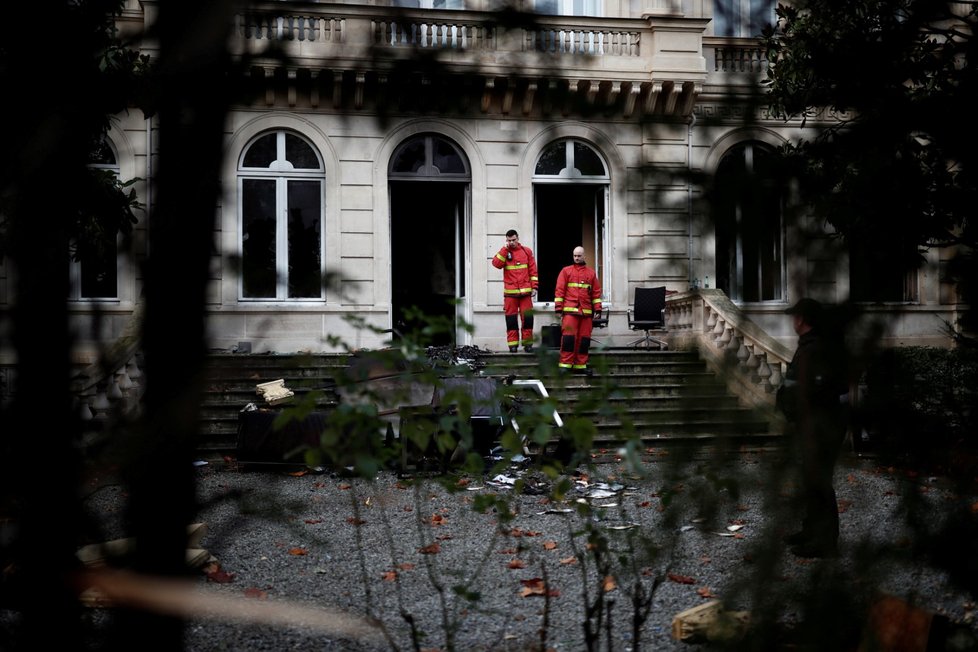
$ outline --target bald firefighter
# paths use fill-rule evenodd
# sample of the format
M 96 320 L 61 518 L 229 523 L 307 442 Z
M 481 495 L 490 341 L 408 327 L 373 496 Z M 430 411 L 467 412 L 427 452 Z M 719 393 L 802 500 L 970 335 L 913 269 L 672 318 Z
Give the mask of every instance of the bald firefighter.
M 587 367 L 593 324 L 593 318 L 602 312 L 602 289 L 596 273 L 586 265 L 584 247 L 578 246 L 573 251 L 573 264 L 563 268 L 558 276 L 555 292 L 555 311 L 561 318 L 561 340 L 559 362 L 559 368 L 571 370 L 576 373 L 590 373 Z

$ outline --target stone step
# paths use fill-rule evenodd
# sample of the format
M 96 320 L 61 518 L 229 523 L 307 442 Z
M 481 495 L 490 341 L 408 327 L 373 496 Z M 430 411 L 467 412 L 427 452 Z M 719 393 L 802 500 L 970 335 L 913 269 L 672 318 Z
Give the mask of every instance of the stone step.
M 768 424 L 743 406 L 707 368 L 695 352 L 612 350 L 595 351 L 590 362 L 594 376 L 573 375 L 557 369 L 557 351 L 539 350 L 530 354 L 488 353 L 455 366 L 435 359 L 437 373 L 447 376 L 456 375 L 490 376 L 502 380 L 513 378 L 538 378 L 545 384 L 562 416 L 588 419 L 597 428 L 596 445 L 610 446 L 631 436 L 639 436 L 644 443 L 662 441 L 705 441 L 719 437 L 768 438 Z M 207 391 L 201 414 L 200 451 L 215 454 L 233 453 L 237 437 L 238 413 L 249 403 L 260 404 L 261 397 L 254 391 L 257 384 L 279 379 L 295 394 L 292 405 L 314 393 L 316 410 L 332 411 L 340 402 L 337 379 L 342 381 L 350 356 L 343 354 L 300 355 L 216 354 L 209 357 Z

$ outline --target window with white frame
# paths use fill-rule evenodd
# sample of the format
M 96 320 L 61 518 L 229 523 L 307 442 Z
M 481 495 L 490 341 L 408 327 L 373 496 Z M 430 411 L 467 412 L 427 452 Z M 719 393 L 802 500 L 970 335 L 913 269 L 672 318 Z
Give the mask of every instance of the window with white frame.
M 585 16 L 592 16 L 597 17 L 603 15 L 603 9 L 602 0 L 534 0 L 533 6 L 536 13 L 550 15 Z
M 70 268 L 70 300 L 105 300 L 114 301 L 118 299 L 119 255 L 117 239 L 111 239 L 104 242 L 98 240 L 98 246 L 90 245 L 82 248 L 78 242 L 74 243 L 75 253 Z M 118 158 L 109 140 L 102 140 L 90 154 L 88 167 L 96 173 L 118 177 L 120 173 Z
M 776 0 L 715 0 L 714 4 L 713 19 L 714 35 L 720 36 L 750 38 L 760 36 L 764 28 L 774 24 Z
M 238 170 L 238 189 L 240 204 L 241 298 L 251 300 L 324 299 L 323 215 L 324 211 L 324 166 L 316 149 L 304 138 L 290 131 L 280 130 L 259 135 L 243 151 Z

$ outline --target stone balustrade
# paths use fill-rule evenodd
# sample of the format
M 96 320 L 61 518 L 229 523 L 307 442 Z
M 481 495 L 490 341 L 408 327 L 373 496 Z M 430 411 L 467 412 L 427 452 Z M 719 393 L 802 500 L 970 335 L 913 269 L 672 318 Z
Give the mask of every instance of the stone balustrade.
M 739 309 L 720 289 L 693 289 L 667 298 L 665 316 L 671 347 L 681 349 L 697 348 L 709 365 L 727 378 L 730 389 L 753 405 L 774 407 L 775 392 L 782 382 L 793 351 L 769 335 L 742 313 Z
M 647 112 L 687 115 L 707 74 L 703 48 L 703 34 L 709 19 L 689 18 L 671 13 L 647 14 L 639 18 L 586 17 L 537 15 L 520 24 L 502 25 L 495 11 L 408 9 L 355 4 L 316 4 L 287 2 L 255 2 L 234 17 L 234 30 L 229 44 L 233 55 L 248 58 L 271 78 L 275 69 L 286 67 L 290 81 L 298 69 L 308 69 L 314 78 L 336 78 L 348 72 L 359 86 L 369 85 L 368 74 L 376 74 L 383 86 L 386 75 L 397 69 L 396 64 L 425 50 L 438 59 L 440 72 L 483 76 L 487 89 L 527 87 L 525 104 L 534 102 L 534 89 L 563 84 L 595 101 L 611 101 L 624 96 L 628 114 L 637 106 Z M 496 78 L 507 80 L 506 84 L 495 83 Z
M 80 419 L 93 424 L 93 429 L 100 429 L 115 417 L 134 415 L 139 409 L 144 388 L 143 375 L 139 365 L 140 353 L 140 340 L 139 333 L 145 304 L 139 302 L 121 336 L 105 350 L 98 361 L 89 364 L 75 373 L 71 380 L 71 391 L 74 398 L 74 406 Z

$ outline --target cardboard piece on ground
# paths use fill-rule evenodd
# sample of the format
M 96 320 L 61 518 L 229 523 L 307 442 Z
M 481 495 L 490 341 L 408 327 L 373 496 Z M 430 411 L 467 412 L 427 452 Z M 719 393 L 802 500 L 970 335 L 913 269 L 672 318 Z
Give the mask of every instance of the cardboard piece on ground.
M 122 538 L 99 543 L 86 545 L 78 550 L 76 556 L 87 566 L 95 568 L 105 567 L 107 560 L 127 554 L 133 544 L 133 538 Z M 200 547 L 201 540 L 206 533 L 206 523 L 195 523 L 188 526 L 188 547 L 186 551 L 186 561 L 189 568 L 200 569 L 211 563 L 217 562 L 217 558 L 210 554 L 207 550 Z M 105 608 L 113 606 L 113 602 L 95 587 L 88 587 L 80 593 L 79 598 L 81 604 L 87 607 L 98 607 Z
M 749 612 L 743 611 L 726 611 L 722 604 L 719 600 L 712 600 L 674 615 L 672 622 L 672 638 L 688 643 L 715 642 L 732 641 L 741 638 L 746 632 L 750 618 Z
M 75 555 L 86 565 L 95 567 L 105 565 L 107 559 L 123 556 L 128 553 L 133 543 L 133 538 L 121 538 L 100 543 L 90 544 L 79 549 Z M 206 523 L 196 523 L 188 526 L 188 537 L 187 564 L 193 568 L 198 568 L 211 561 L 217 561 L 208 552 L 200 547 L 200 543 L 206 532 Z
M 261 394 L 267 405 L 276 405 L 287 401 L 293 397 L 295 393 L 284 386 L 284 379 L 279 379 L 267 382 L 256 385 L 256 394 Z

